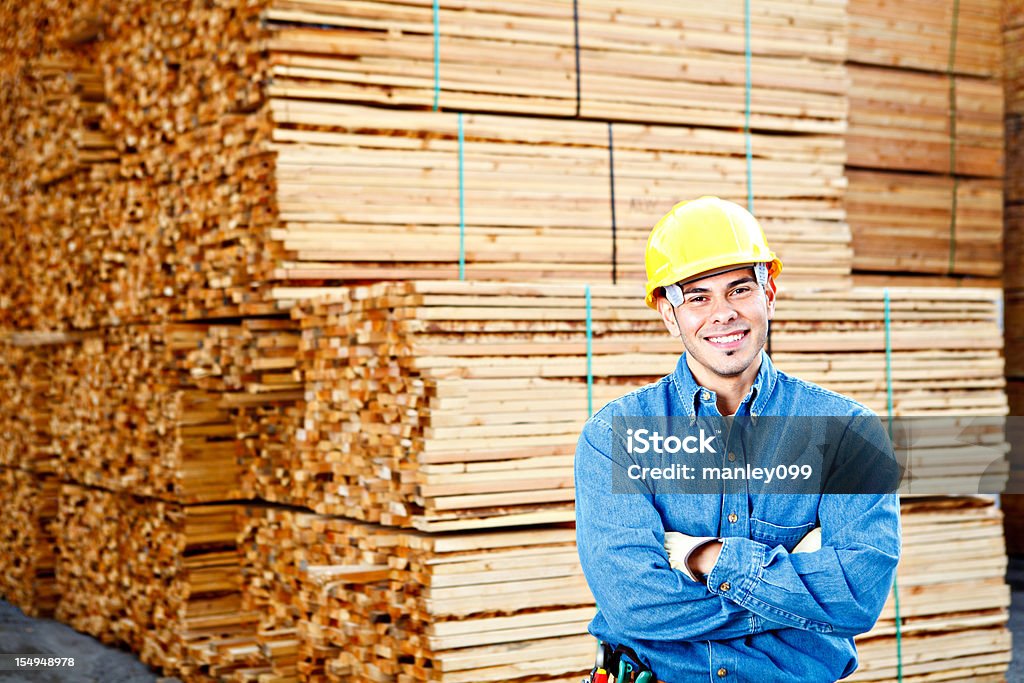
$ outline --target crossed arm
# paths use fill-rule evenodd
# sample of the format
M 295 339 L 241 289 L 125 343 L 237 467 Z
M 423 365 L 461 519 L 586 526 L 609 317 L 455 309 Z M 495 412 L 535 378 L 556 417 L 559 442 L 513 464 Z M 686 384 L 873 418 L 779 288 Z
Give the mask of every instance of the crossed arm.
M 612 494 L 612 471 L 619 465 L 612 459 L 612 427 L 597 417 L 587 423 L 576 451 L 577 533 L 580 558 L 589 585 L 605 618 L 614 631 L 624 637 L 651 640 L 724 640 L 787 627 L 850 636 L 871 629 L 890 591 L 899 551 L 898 503 L 894 495 L 824 495 L 819 508 L 823 547 L 815 552 L 792 553 L 745 538 L 733 537 L 714 544 L 717 555 L 710 564 L 706 586 L 673 569 L 665 549 L 666 529 L 650 494 Z

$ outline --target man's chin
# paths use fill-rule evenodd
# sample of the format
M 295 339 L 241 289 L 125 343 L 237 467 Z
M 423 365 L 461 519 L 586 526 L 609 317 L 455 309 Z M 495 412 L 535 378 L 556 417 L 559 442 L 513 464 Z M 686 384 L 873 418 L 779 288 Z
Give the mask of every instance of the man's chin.
M 725 355 L 727 359 L 719 358 L 714 358 L 704 359 L 706 366 L 716 374 L 723 377 L 733 377 L 740 376 L 749 369 L 757 357 L 757 354 L 750 354 L 748 350 L 743 356 L 739 356 L 739 351 L 734 351 L 728 354 L 718 354 Z

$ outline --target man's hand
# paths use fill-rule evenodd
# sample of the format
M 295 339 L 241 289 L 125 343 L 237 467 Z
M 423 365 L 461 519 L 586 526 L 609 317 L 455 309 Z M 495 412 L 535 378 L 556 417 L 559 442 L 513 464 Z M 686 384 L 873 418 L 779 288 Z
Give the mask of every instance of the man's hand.
M 693 573 L 700 578 L 701 583 L 706 583 L 704 577 L 712 571 L 720 555 L 722 546 L 722 542 L 716 539 L 697 548 L 692 552 L 688 561 L 688 565 Z
M 721 548 L 721 543 L 714 537 L 695 537 L 677 532 L 665 532 L 665 548 L 668 554 L 670 565 L 675 569 L 682 571 L 692 580 L 699 582 L 703 582 L 698 576 L 705 574 L 713 567 Z M 699 567 L 694 562 L 699 555 L 703 558 Z M 704 567 L 711 555 L 710 563 L 705 570 L 700 567 Z M 708 551 L 708 547 L 713 548 L 713 553 Z
M 714 567 L 721 552 L 722 542 L 714 537 L 694 537 L 678 532 L 665 532 L 665 548 L 668 554 L 670 565 L 675 569 L 682 571 L 692 580 L 703 583 L 703 577 L 710 573 Z M 794 548 L 793 553 L 815 552 L 821 548 L 821 527 L 815 527 Z

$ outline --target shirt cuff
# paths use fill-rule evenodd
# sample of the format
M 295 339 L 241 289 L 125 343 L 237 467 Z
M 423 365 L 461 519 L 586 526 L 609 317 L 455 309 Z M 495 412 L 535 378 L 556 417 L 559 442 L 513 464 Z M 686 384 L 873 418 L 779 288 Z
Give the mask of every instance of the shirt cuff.
M 738 537 L 722 538 L 722 547 L 718 558 L 712 570 L 707 576 L 707 586 L 709 591 L 726 598 L 742 606 L 744 601 L 753 591 L 755 585 L 760 580 L 767 546 L 749 539 Z

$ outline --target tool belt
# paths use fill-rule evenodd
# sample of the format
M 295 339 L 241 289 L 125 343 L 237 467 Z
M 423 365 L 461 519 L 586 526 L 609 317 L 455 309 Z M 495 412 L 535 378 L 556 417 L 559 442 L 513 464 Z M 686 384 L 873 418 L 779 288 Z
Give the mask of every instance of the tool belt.
M 620 645 L 614 646 L 599 640 L 595 665 L 588 678 L 583 683 L 663 683 L 658 681 L 653 671 L 643 663 L 634 650 L 626 646 Z

